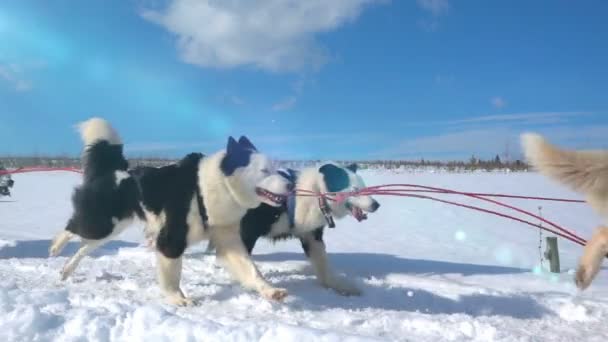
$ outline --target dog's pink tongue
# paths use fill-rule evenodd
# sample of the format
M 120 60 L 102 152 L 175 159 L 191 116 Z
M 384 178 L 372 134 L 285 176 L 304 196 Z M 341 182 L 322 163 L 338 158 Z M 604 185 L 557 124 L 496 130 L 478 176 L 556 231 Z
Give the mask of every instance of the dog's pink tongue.
M 353 214 L 357 221 L 360 222 L 367 219 L 367 215 L 359 208 L 358 207 L 354 207 L 353 210 Z

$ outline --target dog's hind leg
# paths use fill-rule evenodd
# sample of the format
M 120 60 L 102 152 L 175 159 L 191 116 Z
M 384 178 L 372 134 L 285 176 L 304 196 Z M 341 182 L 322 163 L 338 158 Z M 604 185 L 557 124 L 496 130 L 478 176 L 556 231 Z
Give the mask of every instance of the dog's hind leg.
M 68 260 L 64 266 L 61 272 L 61 279 L 66 280 L 74 271 L 82 259 L 83 258 L 94 250 L 107 243 L 111 239 L 107 238 L 108 239 L 96 240 L 83 240 L 81 246 L 77 252 Z
M 345 296 L 360 295 L 361 291 L 353 285 L 346 281 L 339 278 L 332 272 L 327 259 L 326 248 L 325 244 L 322 238 L 322 227 L 311 233 L 300 237 L 301 244 L 309 260 L 313 267 L 318 280 L 323 287 L 329 288 L 334 290 L 338 293 Z
M 75 236 L 72 232 L 75 223 L 74 218 L 71 217 L 63 231 L 56 235 L 56 236 L 53 240 L 49 249 L 49 255 L 52 257 L 58 256 L 61 252 L 67 243 Z
M 55 257 L 59 255 L 65 246 L 74 236 L 74 234 L 67 230 L 63 230 L 58 234 L 56 236 L 53 240 L 49 249 L 49 254 L 51 257 Z
M 212 240 L 216 248 L 216 254 L 236 280 L 240 282 L 242 286 L 256 291 L 261 294 L 264 298 L 275 300 L 283 300 L 287 295 L 287 291 L 284 289 L 272 287 L 262 276 L 251 259 L 245 247 L 241 238 L 238 224 L 234 226 L 211 227 Z

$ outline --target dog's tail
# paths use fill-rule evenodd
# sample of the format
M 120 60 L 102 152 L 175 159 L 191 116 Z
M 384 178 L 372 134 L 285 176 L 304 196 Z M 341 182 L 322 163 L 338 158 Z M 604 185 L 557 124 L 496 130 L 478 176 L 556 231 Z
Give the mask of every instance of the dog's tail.
M 128 164 L 123 154 L 123 144 L 118 134 L 110 124 L 106 120 L 99 118 L 92 118 L 77 125 L 78 130 L 84 143 L 83 160 L 83 164 L 85 179 L 90 179 L 99 175 L 120 170 L 127 170 Z
M 578 268 L 576 273 L 575 280 L 577 287 L 582 290 L 586 289 L 591 283 L 600 269 L 603 260 L 608 253 L 608 227 L 599 227 L 591 239 L 589 240 L 584 248 L 584 252 L 580 259 Z
M 544 138 L 537 134 L 531 133 L 525 133 L 521 138 L 524 152 L 527 159 L 532 165 L 537 170 L 542 174 L 566 185 L 577 192 L 589 195 L 603 193 L 608 190 L 608 151 L 577 151 L 560 149 L 547 142 Z

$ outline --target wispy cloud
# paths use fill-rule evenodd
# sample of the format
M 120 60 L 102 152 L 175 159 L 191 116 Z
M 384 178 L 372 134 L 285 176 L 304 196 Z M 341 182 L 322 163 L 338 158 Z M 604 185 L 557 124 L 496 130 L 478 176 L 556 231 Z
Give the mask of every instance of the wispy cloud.
M 245 104 L 245 101 L 241 98 L 235 95 L 233 95 L 229 97 L 230 102 L 233 104 L 240 106 Z
M 424 10 L 429 11 L 432 15 L 437 16 L 443 15 L 448 12 L 450 7 L 448 0 L 417 0 L 418 6 Z
M 450 6 L 448 0 L 417 0 L 417 5 L 424 11 L 430 14 L 430 16 L 426 18 L 418 19 L 418 26 L 424 30 L 428 32 L 434 32 L 439 29 L 440 25 L 439 17 L 445 15 L 449 12 Z
M 507 105 L 507 101 L 502 97 L 501 96 L 497 96 L 490 99 L 490 102 L 495 108 L 500 109 L 506 106 Z
M 15 91 L 19 92 L 23 92 L 28 91 L 32 89 L 32 82 L 26 79 L 24 75 L 23 69 L 20 65 L 16 64 L 0 64 L 0 80 L 2 80 L 9 84 Z
M 576 111 L 574 112 L 535 112 L 517 113 L 493 115 L 485 115 L 452 120 L 445 120 L 421 122 L 408 123 L 407 126 L 445 126 L 454 125 L 477 124 L 488 124 L 511 123 L 516 123 L 520 125 L 545 124 L 551 124 L 562 123 L 577 117 L 593 115 L 593 112 Z
M 297 102 L 297 98 L 294 96 L 290 96 L 276 103 L 272 106 L 272 110 L 275 111 L 286 111 L 291 109 L 295 106 Z
M 335 30 L 344 25 L 357 19 L 367 5 L 384 1 L 370 0 L 330 1 L 324 0 L 295 0 L 273 1 L 236 0 L 228 1 L 200 0 L 167 0 L 163 9 L 146 9 L 141 13 L 144 18 L 162 26 L 177 36 L 177 45 L 182 61 L 204 67 L 225 68 L 248 66 L 275 72 L 298 71 L 309 68 L 315 69 L 326 63 L 329 58 L 325 48 L 315 39 L 318 34 Z
M 389 158 L 393 159 L 424 158 L 451 159 L 465 159 L 473 155 L 484 158 L 490 158 L 497 154 L 503 156 L 507 151 L 512 159 L 521 159 L 519 136 L 524 130 L 507 127 L 500 127 L 496 126 L 485 129 L 468 129 L 425 136 L 402 140 L 393 147 L 379 150 L 370 154 L 369 158 Z M 566 147 L 577 148 L 607 148 L 608 125 L 578 125 L 575 130 L 569 125 L 556 126 L 539 128 L 535 130 L 557 143 Z

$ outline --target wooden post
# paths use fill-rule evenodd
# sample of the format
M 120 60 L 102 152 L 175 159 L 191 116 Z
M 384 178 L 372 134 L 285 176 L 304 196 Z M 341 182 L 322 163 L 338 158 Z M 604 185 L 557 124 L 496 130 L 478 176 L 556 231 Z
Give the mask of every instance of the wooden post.
M 547 248 L 545 252 L 545 256 L 550 262 L 550 271 L 553 273 L 560 273 L 560 268 L 559 253 L 558 246 L 557 237 L 547 237 L 546 240 Z

